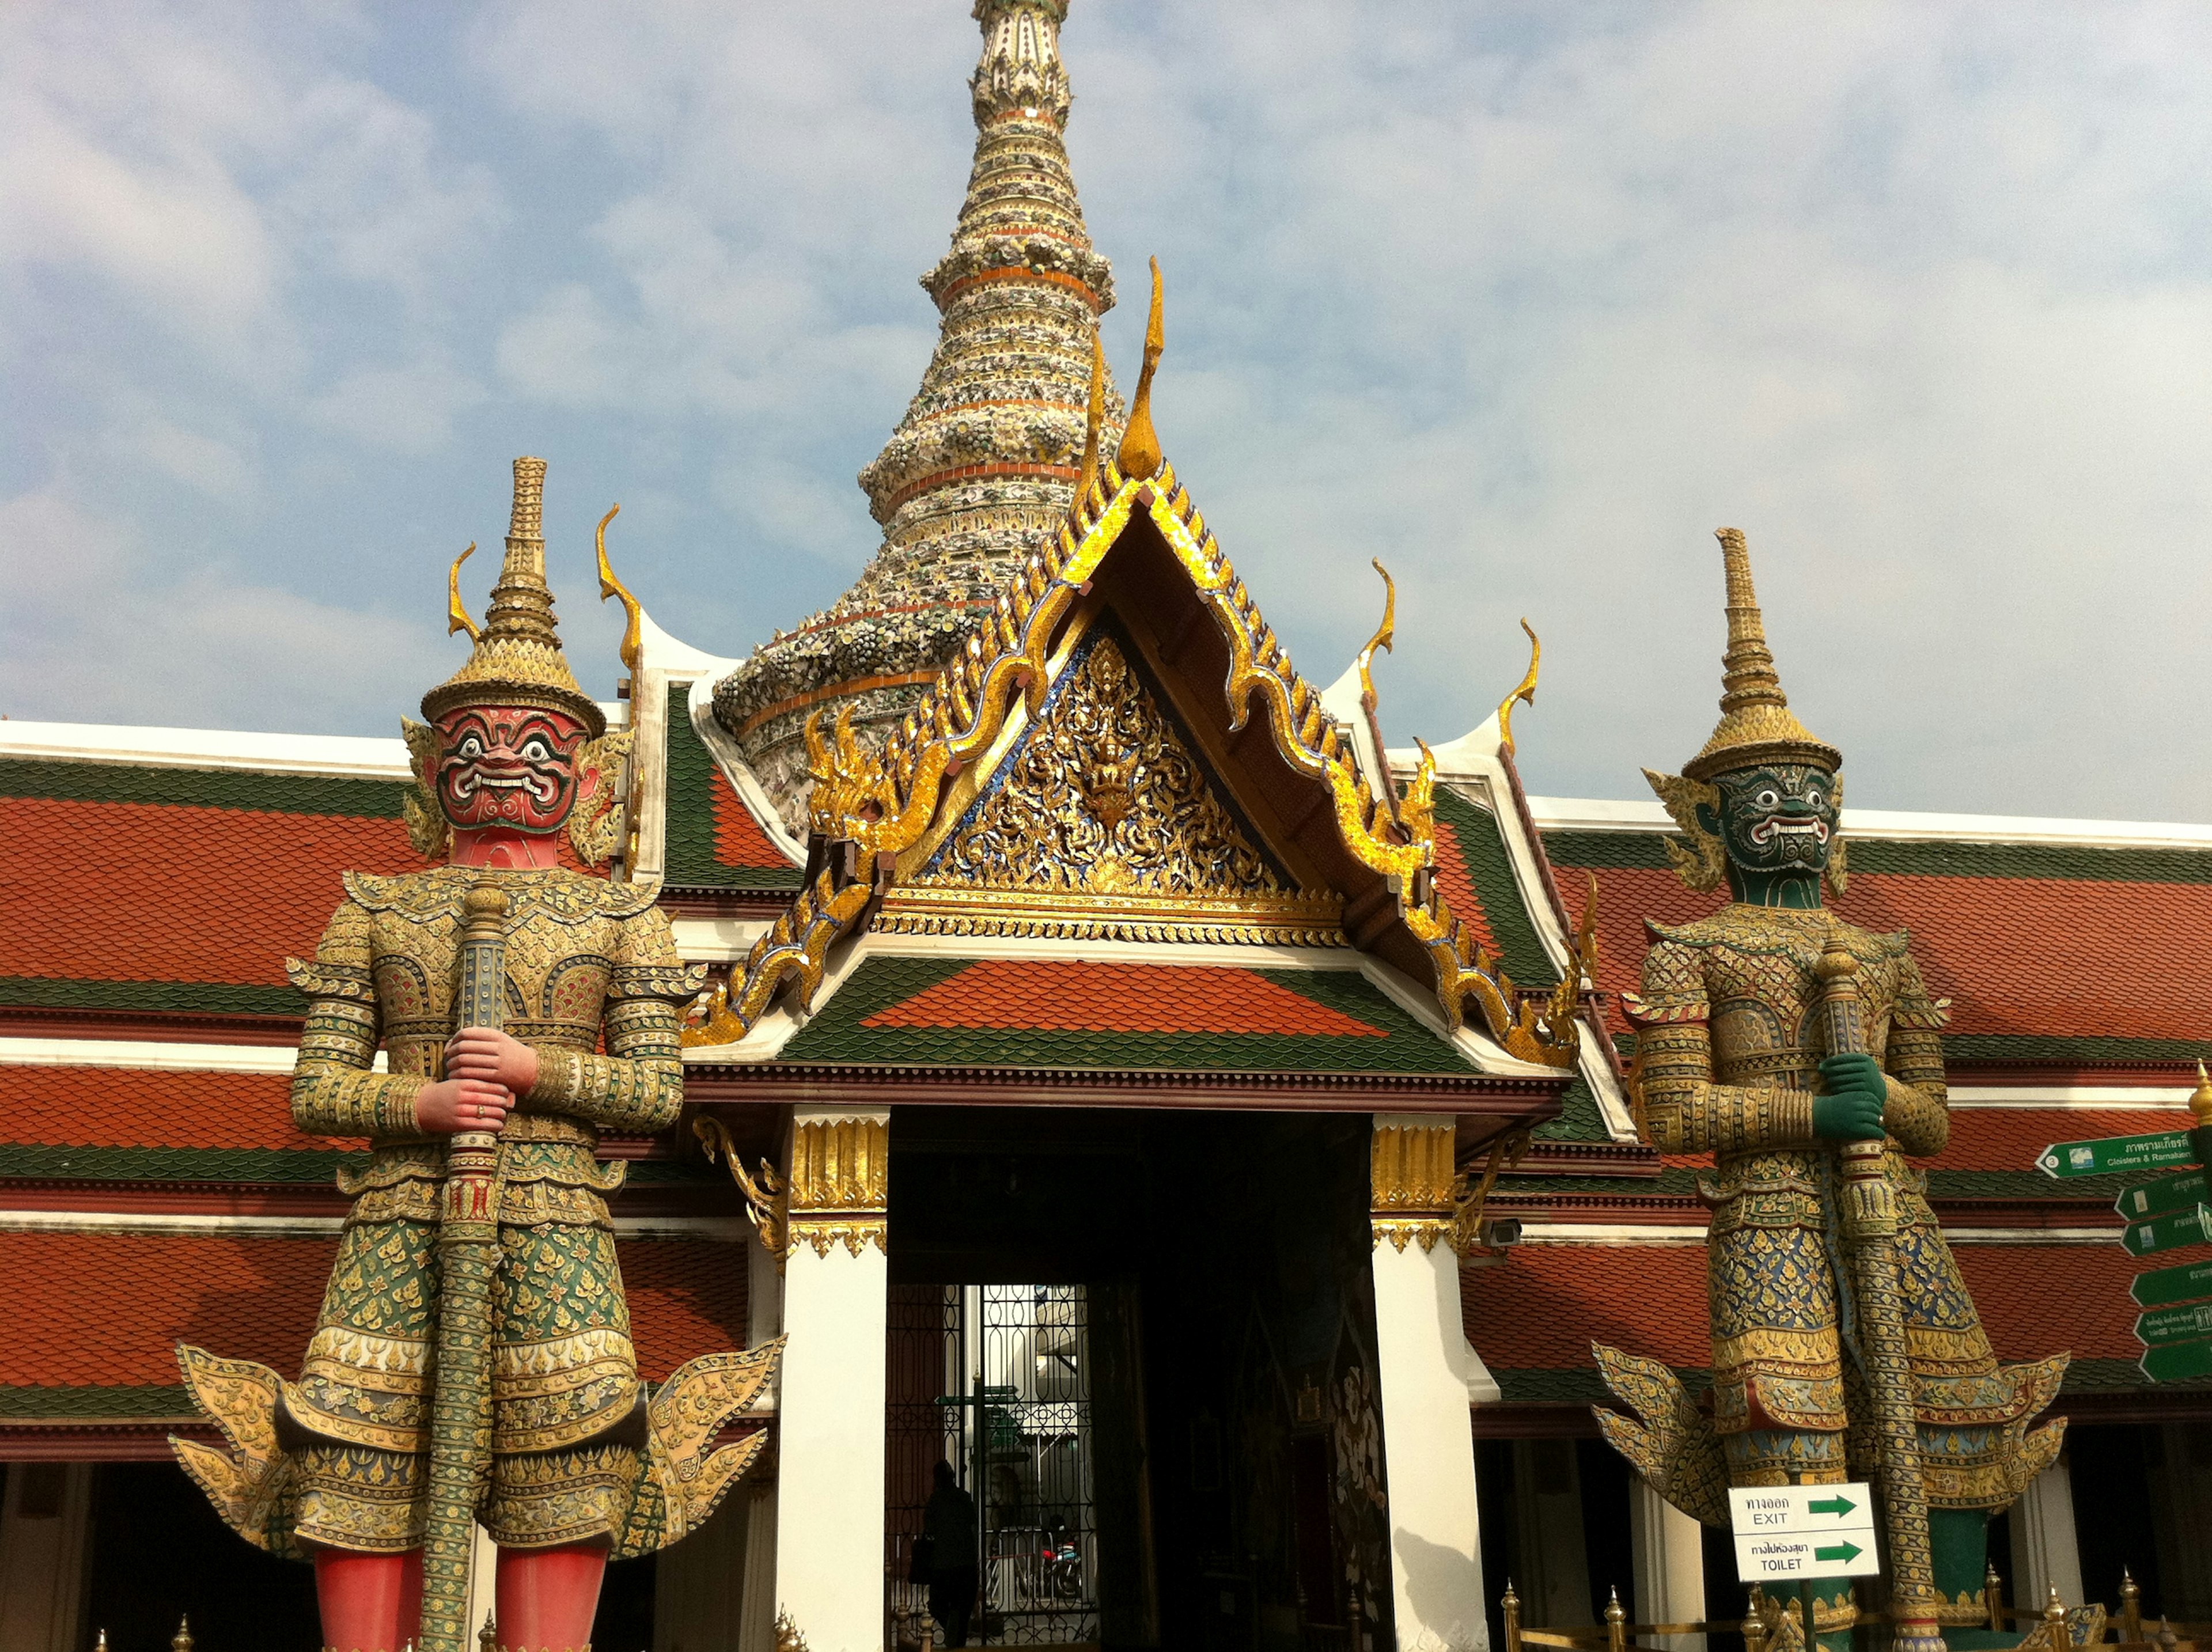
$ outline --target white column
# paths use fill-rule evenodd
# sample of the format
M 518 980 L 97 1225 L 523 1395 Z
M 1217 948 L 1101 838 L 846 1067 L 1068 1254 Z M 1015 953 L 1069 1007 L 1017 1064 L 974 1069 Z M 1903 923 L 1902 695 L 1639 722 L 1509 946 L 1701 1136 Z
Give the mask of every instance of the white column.
M 768 1474 L 748 1481 L 732 1496 L 732 1518 L 744 1520 L 746 1528 L 744 1552 L 744 1570 L 735 1643 L 737 1652 L 775 1652 L 777 1517 L 778 1493 L 775 1463 L 769 1463 Z M 781 1333 L 783 1327 L 783 1272 L 780 1259 L 764 1242 L 749 1247 L 748 1345 L 757 1347 Z M 780 1405 L 780 1389 L 771 1394 Z
M 1668 1503 L 1638 1474 L 1631 1482 L 1631 1516 L 1637 1616 L 1645 1622 L 1695 1622 L 1706 1619 L 1701 1522 Z M 1701 1635 L 1657 1637 L 1655 1643 L 1680 1652 L 1704 1652 L 1707 1637 Z
M 2068 1606 L 2083 1604 L 2084 1595 L 2067 1456 L 2062 1454 L 2056 1462 L 2032 1482 L 2010 1514 L 2013 1577 L 2008 1590 L 2011 1604 L 2028 1612 L 2039 1608 L 2054 1585 Z
M 1469 1385 L 1484 1374 L 1463 1337 L 1456 1255 L 1449 1241 L 1453 1121 L 1428 1115 L 1376 1114 L 1372 1151 L 1372 1226 L 1377 1351 L 1397 1648 L 1406 1652 L 1487 1652 Z
M 780 1455 L 776 1511 L 777 1600 L 812 1652 L 879 1652 L 884 1638 L 887 1274 L 884 1200 L 889 1112 L 802 1107 L 794 1109 L 790 1191 L 791 1250 L 783 1280 L 785 1351 L 779 1414 Z
M 9 1467 L 4 1503 L 0 1503 L 0 1647 L 9 1652 L 78 1652 L 81 1643 L 89 1643 L 80 1625 L 88 1578 L 93 1465 L 18 1461 Z

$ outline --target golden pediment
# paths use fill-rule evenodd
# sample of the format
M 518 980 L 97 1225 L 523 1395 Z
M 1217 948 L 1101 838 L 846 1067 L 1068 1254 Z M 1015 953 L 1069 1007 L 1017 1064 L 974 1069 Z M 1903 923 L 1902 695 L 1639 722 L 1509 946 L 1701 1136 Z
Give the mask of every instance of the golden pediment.
M 1261 848 L 1114 636 L 1102 629 L 1068 665 L 1039 720 L 1007 759 L 997 782 L 985 791 L 922 869 L 891 894 L 880 927 L 913 932 L 1015 932 L 1151 938 L 1243 939 L 1304 944 L 1341 944 L 1340 897 L 1295 888 Z

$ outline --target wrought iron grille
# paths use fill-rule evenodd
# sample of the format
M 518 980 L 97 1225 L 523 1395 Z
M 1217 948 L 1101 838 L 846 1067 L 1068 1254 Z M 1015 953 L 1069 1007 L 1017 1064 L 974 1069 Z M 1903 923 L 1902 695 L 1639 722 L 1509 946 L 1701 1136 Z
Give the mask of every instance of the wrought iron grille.
M 887 1554 L 890 1643 L 918 1644 L 927 1625 L 927 1588 L 908 1582 L 937 1462 L 946 1462 L 976 1506 L 978 1594 L 969 1643 L 989 1646 L 1096 1642 L 1099 1637 L 1088 1298 L 1082 1285 L 896 1286 L 890 1304 L 887 1400 Z

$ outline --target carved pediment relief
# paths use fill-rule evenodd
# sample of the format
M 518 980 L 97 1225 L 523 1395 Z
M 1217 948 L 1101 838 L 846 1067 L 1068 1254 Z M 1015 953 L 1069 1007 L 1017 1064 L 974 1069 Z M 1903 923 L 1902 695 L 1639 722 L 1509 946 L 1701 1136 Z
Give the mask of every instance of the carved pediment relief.
M 1041 718 L 927 864 L 896 892 L 884 912 L 888 927 L 977 933 L 1013 923 L 1028 932 L 1109 934 L 1137 938 L 1231 938 L 1339 944 L 1337 896 L 1297 890 L 1263 852 L 1115 637 L 1103 628 L 1067 665 Z M 957 907 L 965 920 L 917 922 L 918 913 L 950 914 Z

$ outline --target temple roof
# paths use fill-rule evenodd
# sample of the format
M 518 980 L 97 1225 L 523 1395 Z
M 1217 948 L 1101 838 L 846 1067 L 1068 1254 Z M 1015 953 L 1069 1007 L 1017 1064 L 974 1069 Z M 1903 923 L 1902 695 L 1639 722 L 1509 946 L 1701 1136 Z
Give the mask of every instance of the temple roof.
M 1461 1276 L 1465 1333 L 1498 1384 L 1505 1406 L 1572 1406 L 1576 1412 L 1609 1398 L 1589 1352 L 1594 1340 L 1659 1359 L 1683 1374 L 1693 1391 L 1706 1386 L 1710 1353 L 1706 1249 L 1701 1230 L 1683 1235 L 1524 1243 Z M 1954 1251 L 1999 1359 L 2023 1362 L 2068 1349 L 2073 1353 L 2058 1409 L 2098 1394 L 2143 1389 L 2129 1285 L 2141 1265 L 2117 1244 L 2098 1236 L 2000 1243 L 1954 1243 Z M 2158 1403 L 2169 1416 L 2201 1415 L 2212 1383 L 2160 1385 Z M 1477 1424 L 1512 1428 L 1509 1415 L 1477 1409 Z M 1571 1430 L 1583 1416 L 1559 1418 Z
M 1398 1066 L 1394 1040 L 1425 1050 L 1411 1070 L 1565 1074 L 1578 1045 L 1571 985 L 1559 1004 L 1529 1003 L 1495 957 L 1489 917 L 1463 921 L 1438 876 L 1431 774 L 1425 768 L 1403 787 L 1363 764 L 1357 743 L 1296 668 L 1170 466 L 1154 455 L 1157 474 L 1129 477 L 1106 459 L 1070 517 L 1014 569 L 967 643 L 876 754 L 862 747 L 848 726 L 811 729 L 811 878 L 687 1039 L 694 1061 L 828 1059 L 971 1065 L 1054 1030 L 1033 1019 L 1019 1026 L 939 1021 L 896 1026 L 878 1018 L 939 984 L 909 960 L 876 960 L 876 937 L 927 938 L 946 980 L 992 941 L 1121 943 L 1135 969 L 1146 944 L 1207 947 L 1220 958 L 1152 954 L 1160 996 L 1205 997 L 1200 970 L 1227 970 L 1248 997 L 1316 993 L 1314 1029 L 1267 1054 L 1245 1044 L 1255 1071 L 1316 1063 L 1320 1047 L 1364 1037 L 1322 1034 L 1330 989 L 1241 966 L 1240 947 L 1342 955 L 1341 981 L 1387 981 L 1419 1009 L 1416 1020 L 1370 988 L 1372 1045 L 1327 1058 L 1330 1071 Z M 1091 1042 L 1069 1064 L 1206 1069 L 1224 1064 L 1205 1050 L 1223 1029 L 1119 1029 L 1102 1005 L 1099 1026 L 1056 1030 Z M 861 981 L 896 993 L 850 1017 L 838 1005 Z M 1451 874 L 1474 900 L 1464 855 Z M 1110 1060 L 1098 1040 L 1127 1047 Z M 1502 926 L 1524 936 L 1526 916 Z
M 915 397 L 882 452 L 859 476 L 884 540 L 858 581 L 829 609 L 778 635 L 716 685 L 714 709 L 791 827 L 803 828 L 808 776 L 800 731 L 811 711 L 849 707 L 864 739 L 878 740 L 916 700 L 996 594 L 1008 569 L 1066 515 L 1078 478 L 1097 319 L 1114 301 L 1109 264 L 1091 247 L 1062 138 L 1072 97 L 1057 39 L 1066 0 L 976 0 L 984 48 L 970 86 L 978 137 L 969 188 L 946 256 L 921 279 L 942 314 L 939 342 Z M 1121 409 L 1109 388 L 1108 423 L 1118 428 Z
M 221 1348 L 225 1355 L 293 1370 L 312 1333 L 337 1247 L 339 1218 L 233 1222 L 219 1230 L 155 1218 L 87 1222 L 58 1216 L 51 1226 L 0 1230 L 0 1274 L 9 1280 L 9 1329 L 0 1357 L 0 1421 L 15 1436 L 62 1429 L 79 1436 L 58 1455 L 166 1455 L 163 1432 L 208 1433 L 180 1382 L 173 1349 L 179 1341 Z M 641 1376 L 656 1382 L 701 1351 L 747 1346 L 747 1269 L 732 1266 L 729 1236 L 685 1236 L 666 1230 L 624 1232 L 618 1222 L 617 1244 Z M 106 1446 L 87 1436 L 123 1436 Z

